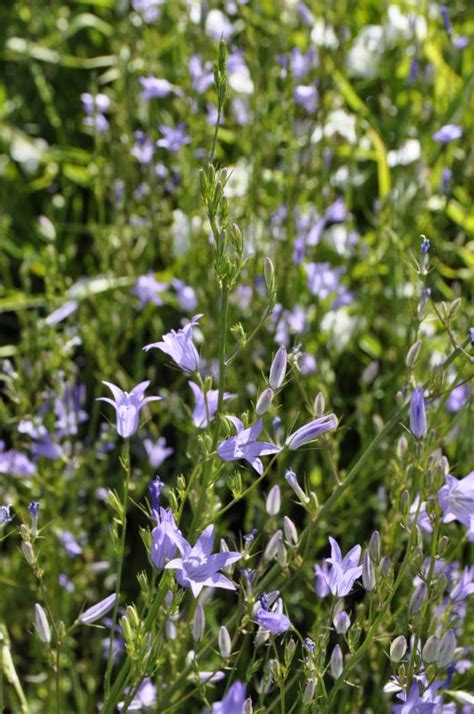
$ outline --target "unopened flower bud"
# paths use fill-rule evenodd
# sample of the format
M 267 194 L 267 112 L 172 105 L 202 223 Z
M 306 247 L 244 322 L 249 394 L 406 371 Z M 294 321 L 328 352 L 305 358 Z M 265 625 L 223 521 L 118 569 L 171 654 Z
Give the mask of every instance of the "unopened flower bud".
M 320 391 L 316 397 L 314 403 L 314 409 L 315 415 L 319 417 L 324 415 L 325 409 L 325 400 L 323 395 Z
M 441 558 L 444 555 L 449 544 L 449 540 L 448 536 L 444 535 L 439 539 L 438 546 L 438 554 Z
M 272 260 L 268 257 L 265 257 L 264 262 L 264 276 L 265 284 L 267 288 L 268 292 L 272 293 L 275 288 L 275 283 L 274 268 Z
M 198 604 L 194 615 L 192 629 L 192 635 L 195 642 L 201 640 L 204 633 L 205 627 L 205 616 L 204 609 L 201 604 Z
M 265 549 L 263 556 L 264 560 L 270 561 L 277 556 L 278 548 L 282 540 L 282 530 L 277 530 L 272 536 L 269 541 Z
M 400 635 L 392 641 L 390 648 L 390 659 L 394 662 L 399 662 L 403 657 L 407 649 L 407 642 L 404 636 Z
M 301 502 L 305 505 L 309 504 L 310 499 L 305 493 L 299 485 L 296 474 L 291 470 L 287 470 L 285 473 L 285 478 L 287 482 Z
M 409 491 L 405 489 L 402 493 L 400 497 L 400 510 L 402 514 L 402 515 L 406 516 L 408 514 L 410 506 L 410 496 Z
M 51 641 L 51 632 L 46 613 L 40 604 L 36 603 L 35 606 L 35 623 L 39 639 L 44 643 L 48 645 Z
M 218 640 L 219 650 L 222 657 L 226 659 L 230 656 L 231 652 L 231 638 L 229 632 L 225 626 L 221 626 L 219 631 Z
M 417 340 L 409 349 L 406 357 L 406 366 L 412 369 L 415 364 L 420 352 L 421 346 L 421 341 Z
M 398 460 L 401 460 L 405 454 L 408 448 L 408 441 L 407 439 L 403 434 L 399 439 L 397 443 L 396 451 Z
M 258 399 L 256 404 L 255 411 L 256 415 L 260 417 L 264 415 L 269 409 L 271 405 L 274 395 L 274 391 L 270 388 L 266 388 L 261 394 Z
M 21 546 L 23 554 L 28 564 L 33 565 L 36 561 L 36 557 L 32 546 L 30 542 L 26 541 L 22 541 Z
M 391 559 L 387 556 L 383 556 L 380 562 L 380 569 L 382 577 L 387 577 L 390 572 L 392 563 L 391 564 Z
M 279 485 L 274 485 L 270 490 L 267 497 L 266 502 L 266 509 L 267 513 L 271 516 L 275 516 L 279 513 L 281 505 L 281 493 Z
M 165 623 L 165 633 L 168 640 L 175 640 L 177 636 L 177 629 L 175 624 L 174 621 L 169 618 L 168 618 Z
M 303 693 L 303 705 L 310 705 L 314 698 L 316 686 L 316 679 L 310 679 L 307 683 Z
M 343 661 L 343 656 L 342 651 L 339 645 L 336 645 L 333 650 L 331 655 L 330 662 L 330 670 L 332 675 L 334 679 L 338 679 L 341 675 L 343 671 L 344 666 Z
M 252 700 L 249 696 L 244 702 L 243 709 L 243 713 L 241 714 L 253 714 L 253 707 Z
M 426 599 L 427 593 L 427 588 L 425 583 L 421 582 L 417 587 L 414 592 L 410 600 L 409 607 L 409 614 L 414 615 L 418 613 L 421 609 Z
M 380 534 L 378 531 L 374 531 L 370 539 L 369 544 L 369 552 L 372 559 L 376 564 L 380 561 L 381 553 L 381 543 Z
M 298 535 L 296 527 L 292 520 L 286 516 L 284 516 L 283 521 L 283 527 L 284 533 L 286 540 L 290 545 L 295 546 L 298 544 Z
M 453 659 L 456 647 L 456 638 L 453 630 L 451 629 L 445 633 L 441 639 L 438 653 L 436 659 L 436 663 L 438 667 L 443 668 L 451 664 Z
M 336 632 L 339 634 L 345 635 L 349 629 L 350 625 L 350 619 L 346 611 L 341 611 L 335 615 L 333 619 L 333 623 L 335 627 Z
M 424 646 L 422 651 L 422 655 L 423 661 L 427 664 L 431 664 L 435 662 L 438 655 L 440 645 L 440 641 L 438 637 L 432 634 L 427 640 Z
M 362 578 L 364 587 L 368 592 L 372 592 L 375 588 L 376 584 L 375 570 L 373 562 L 368 551 L 366 551 L 364 555 L 363 562 Z
M 287 364 L 287 352 L 285 346 L 281 346 L 276 353 L 271 365 L 269 377 L 269 384 L 271 388 L 275 390 L 280 388 L 282 385 L 286 374 Z
M 285 660 L 285 664 L 287 667 L 291 664 L 296 648 L 296 643 L 294 639 L 290 638 L 287 642 L 285 648 L 284 656 Z

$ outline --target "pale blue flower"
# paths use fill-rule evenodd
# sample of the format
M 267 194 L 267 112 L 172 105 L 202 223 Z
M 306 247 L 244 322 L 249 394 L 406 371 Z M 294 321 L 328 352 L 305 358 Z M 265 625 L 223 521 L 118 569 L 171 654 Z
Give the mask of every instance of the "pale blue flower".
M 236 461 L 241 459 L 246 461 L 261 475 L 263 472 L 263 464 L 259 456 L 274 454 L 281 452 L 281 448 L 269 442 L 262 442 L 257 440 L 262 430 L 262 418 L 258 419 L 255 423 L 246 429 L 238 418 L 234 417 L 228 417 L 237 429 L 237 435 L 220 443 L 217 449 L 218 456 L 225 461 Z
M 218 407 L 218 390 L 212 389 L 205 394 L 196 383 L 192 381 L 187 381 L 195 397 L 195 406 L 192 413 L 192 418 L 194 425 L 198 428 L 206 428 L 208 425 L 208 415 L 211 422 Z M 224 392 L 223 399 L 227 400 L 235 397 L 236 395 L 230 393 Z M 206 399 L 207 401 L 207 411 L 206 408 Z
M 194 372 L 198 370 L 200 360 L 199 355 L 193 341 L 192 329 L 203 315 L 199 314 L 193 317 L 183 328 L 177 331 L 173 330 L 163 335 L 162 341 L 147 345 L 143 348 L 146 352 L 151 349 L 158 349 L 170 356 L 179 368 L 188 373 Z
M 115 385 L 106 381 L 102 381 L 112 392 L 114 399 L 103 397 L 97 399 L 106 402 L 113 406 L 116 412 L 116 425 L 117 433 L 123 438 L 128 438 L 134 434 L 138 428 L 140 411 L 149 402 L 161 400 L 161 397 L 153 396 L 145 398 L 144 393 L 151 381 L 147 380 L 140 383 L 129 393 L 122 390 Z

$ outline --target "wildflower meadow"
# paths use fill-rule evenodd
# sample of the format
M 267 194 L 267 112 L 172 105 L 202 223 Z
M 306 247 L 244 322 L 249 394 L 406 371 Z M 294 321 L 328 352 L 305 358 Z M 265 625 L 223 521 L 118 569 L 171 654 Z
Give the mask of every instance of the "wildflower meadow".
M 0 13 L 0 714 L 85 714 L 141 711 L 163 714 L 474 714 L 474 595 L 473 287 L 474 273 L 474 10 L 467 0 L 333 0 L 1 0 Z

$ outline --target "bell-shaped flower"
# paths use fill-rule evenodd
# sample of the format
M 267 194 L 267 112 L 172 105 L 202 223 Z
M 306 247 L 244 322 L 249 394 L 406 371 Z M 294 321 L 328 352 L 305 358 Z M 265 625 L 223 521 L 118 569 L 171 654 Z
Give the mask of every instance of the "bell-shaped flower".
M 186 541 L 177 544 L 182 556 L 167 563 L 165 569 L 176 569 L 176 579 L 184 587 L 191 587 L 194 597 L 198 597 L 203 587 L 217 587 L 234 591 L 236 587 L 230 579 L 223 575 L 219 571 L 241 559 L 242 553 L 231 551 L 211 554 L 214 539 L 215 527 L 211 524 L 202 533 L 193 547 Z
M 237 435 L 220 443 L 217 449 L 218 456 L 225 461 L 236 461 L 242 459 L 246 461 L 256 470 L 260 476 L 263 472 L 263 465 L 260 456 L 275 454 L 281 452 L 281 447 L 269 442 L 263 442 L 257 440 L 262 430 L 262 420 L 258 419 L 255 423 L 245 430 L 242 423 L 237 417 L 228 417 L 236 427 Z
M 229 688 L 226 694 L 222 700 L 213 704 L 212 707 L 211 714 L 243 714 L 246 695 L 246 685 L 237 679 Z
M 113 406 L 116 412 L 116 425 L 117 433 L 123 438 L 127 438 L 133 435 L 138 429 L 140 411 L 148 402 L 162 400 L 159 396 L 144 397 L 145 391 L 150 383 L 148 380 L 138 384 L 130 393 L 122 390 L 115 385 L 106 381 L 102 381 L 112 392 L 114 399 L 102 396 L 97 400 L 106 402 Z
M 156 568 L 161 569 L 165 567 L 166 562 L 174 558 L 178 550 L 182 552 L 188 545 L 177 526 L 171 508 L 165 509 L 160 506 L 158 511 L 154 510 L 154 515 L 157 521 L 157 525 L 152 532 L 151 559 Z
M 199 314 L 193 317 L 183 328 L 177 331 L 173 330 L 163 335 L 162 341 L 150 344 L 142 348 L 146 351 L 155 348 L 160 350 L 171 357 L 179 368 L 188 373 L 196 372 L 198 370 L 200 359 L 196 348 L 193 342 L 192 329 L 203 315 Z
M 194 394 L 195 404 L 192 414 L 192 418 L 194 425 L 198 428 L 206 428 L 208 425 L 208 418 L 210 422 L 217 411 L 219 390 L 212 389 L 205 393 L 194 381 L 188 381 L 188 384 Z M 236 395 L 230 393 L 224 392 L 223 399 L 227 400 L 232 398 Z M 207 410 L 206 407 L 206 400 L 207 402 Z
M 362 565 L 359 565 L 361 553 L 361 545 L 356 545 L 343 558 L 339 545 L 331 536 L 329 539 L 331 546 L 331 558 L 326 558 L 326 562 L 331 566 L 329 570 L 323 569 L 319 569 L 317 575 L 319 578 L 325 581 L 325 585 L 333 595 L 340 597 L 348 595 L 356 579 L 362 575 Z
M 474 541 L 474 471 L 471 471 L 467 476 L 459 480 L 450 475 L 446 476 L 446 483 L 440 490 L 438 496 L 439 503 L 444 513 L 444 522 L 446 523 L 457 520 L 468 528 L 468 534 L 469 540 Z

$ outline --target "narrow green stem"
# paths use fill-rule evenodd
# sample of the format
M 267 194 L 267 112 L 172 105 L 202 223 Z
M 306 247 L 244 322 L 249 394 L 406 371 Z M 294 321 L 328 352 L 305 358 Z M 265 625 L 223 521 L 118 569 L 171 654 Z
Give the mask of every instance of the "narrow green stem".
M 113 662 L 113 648 L 116 624 L 117 620 L 124 558 L 125 554 L 125 545 L 127 521 L 127 514 L 129 490 L 130 478 L 130 448 L 129 439 L 127 438 L 124 443 L 122 457 L 122 463 L 125 473 L 125 479 L 123 501 L 122 526 L 117 565 L 116 584 L 116 598 L 113 613 L 109 641 L 108 658 L 105 679 L 105 698 L 108 698 L 110 691 L 110 685 Z

